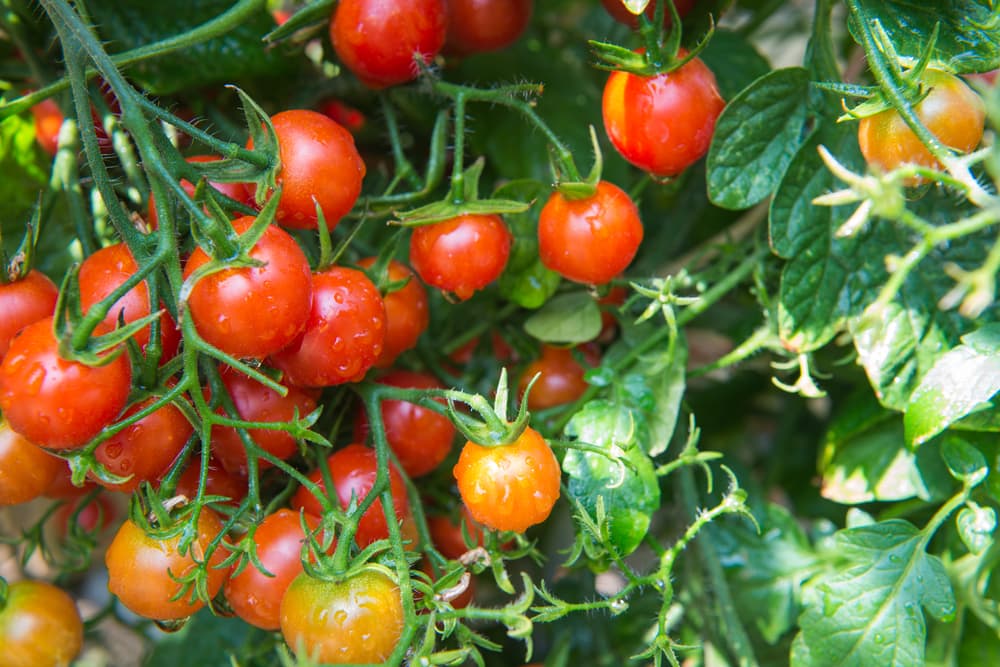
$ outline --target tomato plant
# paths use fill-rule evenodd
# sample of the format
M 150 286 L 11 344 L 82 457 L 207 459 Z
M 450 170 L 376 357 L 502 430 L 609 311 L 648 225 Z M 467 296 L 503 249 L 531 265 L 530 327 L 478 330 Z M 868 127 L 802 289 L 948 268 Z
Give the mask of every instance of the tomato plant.
M 227 182 L 223 183 L 211 181 L 207 181 L 208 185 L 223 195 L 240 203 L 249 204 L 251 199 L 244 184 Z M 148 223 L 154 229 L 158 228 L 159 222 L 155 197 L 151 195 L 148 204 Z M 187 162 L 195 164 L 220 161 L 221 157 L 213 155 L 194 155 L 186 158 Z M 180 184 L 189 197 L 195 197 L 195 185 L 186 179 L 181 179 Z
M 4 664 L 13 667 L 56 667 L 68 664 L 78 656 L 83 643 L 83 623 L 72 597 L 60 588 L 42 581 L 25 580 L 7 584 L 0 578 L 0 637 L 4 650 Z

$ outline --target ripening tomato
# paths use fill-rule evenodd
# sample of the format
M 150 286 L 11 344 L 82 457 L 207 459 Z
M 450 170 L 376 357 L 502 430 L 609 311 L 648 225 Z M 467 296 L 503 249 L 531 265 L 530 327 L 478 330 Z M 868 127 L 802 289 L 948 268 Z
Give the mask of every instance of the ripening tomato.
M 914 107 L 915 114 L 941 143 L 961 153 L 970 152 L 978 146 L 983 134 L 985 115 L 985 104 L 978 94 L 956 76 L 942 71 L 928 69 L 921 82 L 930 88 L 930 93 Z M 937 168 L 941 167 L 937 160 L 910 129 L 894 109 L 889 109 L 863 119 L 859 123 L 858 138 L 862 154 L 869 165 L 883 171 L 890 171 L 906 164 Z M 916 185 L 922 182 L 921 177 L 907 180 L 907 185 Z
M 366 167 L 355 146 L 353 137 L 349 131 L 326 115 L 310 110 L 287 110 L 274 115 L 271 120 L 279 146 L 280 170 L 277 176 L 277 184 L 283 189 L 275 216 L 276 222 L 288 228 L 313 229 L 318 228 L 317 203 L 322 209 L 328 230 L 332 230 L 352 208 L 360 193 Z M 257 187 L 248 183 L 248 193 L 252 199 Z M 251 139 L 246 147 L 254 148 Z
M 718 92 L 714 73 L 696 56 L 675 71 L 647 77 L 621 71 L 612 72 L 606 83 L 603 94 L 602 107 L 605 130 L 614 147 L 627 161 L 653 175 L 663 177 L 675 176 L 706 154 L 712 139 L 716 121 L 726 104 Z M 686 55 L 682 49 L 678 56 Z
M 321 387 L 359 381 L 375 363 L 382 351 L 386 329 L 386 310 L 379 290 L 362 271 L 344 267 L 334 266 L 313 275 L 313 291 L 310 311 L 304 332 L 285 349 L 273 355 L 271 359 L 274 365 L 285 373 L 288 383 L 305 387 Z
M 219 501 L 232 505 L 238 505 L 247 494 L 248 490 L 248 479 L 235 476 L 227 472 L 218 460 L 213 456 L 209 460 L 205 484 L 205 495 L 218 496 L 230 499 L 226 501 Z M 201 473 L 202 456 L 198 455 L 192 458 L 178 478 L 174 491 L 175 495 L 193 499 L 197 496 Z
M 613 19 L 634 29 L 638 28 L 638 16 L 630 11 L 621 0 L 601 0 L 602 4 Z M 696 0 L 673 0 L 679 16 L 683 18 L 689 13 L 696 3 Z M 669 0 L 650 0 L 644 13 L 651 21 L 654 16 L 657 1 L 664 2 Z M 673 23 L 668 7 L 664 6 L 664 25 L 669 26 Z
M 589 386 L 584 377 L 585 369 L 575 358 L 571 349 L 543 344 L 540 357 L 527 366 L 521 376 L 519 387 L 522 394 L 535 374 L 541 374 L 528 394 L 528 410 L 539 410 L 570 403 L 581 397 Z M 596 350 L 592 347 L 584 347 L 580 350 L 590 362 L 595 364 L 598 360 Z
M 433 471 L 450 453 L 455 433 L 455 427 L 447 417 L 430 409 L 410 402 L 397 400 L 384 400 L 381 404 L 381 414 L 387 441 L 395 453 L 403 470 L 411 477 L 418 477 Z M 434 376 L 424 373 L 397 369 L 378 379 L 378 383 L 401 388 L 444 389 Z M 370 428 L 364 410 L 359 410 L 354 432 L 356 441 L 366 440 Z
M 312 287 L 310 269 L 306 256 L 292 237 L 277 226 L 269 225 L 249 253 L 252 258 L 264 262 L 264 266 L 229 268 L 203 277 L 192 287 L 188 300 L 191 317 L 198 332 L 207 342 L 236 357 L 263 358 L 286 347 L 302 332 L 308 320 Z M 183 271 L 185 279 L 211 259 L 199 246 L 190 256 Z M 256 220 L 247 215 L 232 222 L 237 234 L 243 235 Z
M 525 30 L 531 19 L 533 4 L 533 0 L 447 0 L 448 20 L 445 50 L 456 55 L 464 55 L 501 50 L 516 41 Z
M 431 62 L 444 45 L 447 26 L 447 10 L 445 0 L 340 0 L 334 12 L 330 27 L 330 38 L 340 61 L 366 85 L 376 89 L 403 83 L 415 79 L 419 72 L 415 57 L 420 57 L 426 62 Z
M 461 300 L 468 299 L 476 291 L 490 284 L 500 276 L 506 266 L 512 243 L 512 235 L 505 223 L 498 215 L 467 214 L 441 222 L 416 227 L 412 230 L 409 253 L 412 266 L 424 282 L 443 291 L 454 293 Z
M 460 518 L 456 520 L 446 515 L 432 515 L 427 517 L 427 523 L 432 542 L 437 550 L 448 559 L 457 559 L 471 549 L 483 545 L 483 533 L 482 529 L 469 514 L 468 510 L 463 507 Z M 466 541 L 466 533 L 472 541 L 471 547 Z
M 207 181 L 209 185 L 224 195 L 238 202 L 249 205 L 252 199 L 248 194 L 246 185 L 242 183 Z M 159 219 L 155 199 L 151 193 L 148 204 L 148 221 L 152 229 L 158 229 Z M 185 158 L 188 163 L 201 163 L 219 161 L 221 157 L 214 155 L 196 155 Z M 197 187 L 186 179 L 181 179 L 180 184 L 186 193 L 193 198 Z
M 84 260 L 79 269 L 79 281 L 81 308 L 86 311 L 112 293 L 138 271 L 138 266 L 131 252 L 124 243 L 117 243 L 98 250 Z M 151 314 L 149 291 L 146 282 L 142 281 L 130 290 L 111 307 L 102 322 L 110 328 L 116 328 L 120 317 L 128 324 Z M 176 355 L 180 340 L 180 333 L 172 317 L 165 310 L 160 318 L 161 359 L 166 360 Z M 132 336 L 139 348 L 145 350 L 150 340 L 150 326 L 146 325 Z
M 263 422 L 290 422 L 298 413 L 298 418 L 303 418 L 316 409 L 318 392 L 286 385 L 287 393 L 283 396 L 253 379 L 225 365 L 221 370 L 220 376 L 232 401 L 239 419 L 246 421 Z M 236 428 L 215 425 L 212 429 L 212 451 L 228 472 L 246 478 L 248 474 L 246 448 Z M 248 430 L 248 435 L 260 448 L 281 459 L 287 459 L 297 451 L 296 441 L 292 435 L 285 431 L 261 428 Z M 259 469 L 266 469 L 273 464 L 261 457 L 258 461 Z
M 308 656 L 317 662 L 331 664 L 382 663 L 390 656 L 398 643 L 403 629 L 404 614 L 400 592 L 395 582 L 379 570 L 364 570 L 342 581 L 323 581 L 302 573 L 291 583 L 281 603 L 281 630 L 287 644 L 297 655 Z
M 95 459 L 110 472 L 121 477 L 129 477 L 128 481 L 116 484 L 94 478 L 95 482 L 106 488 L 126 492 L 135 491 L 143 481 L 154 481 L 166 474 L 192 434 L 194 429 L 179 408 L 172 404 L 165 404 L 152 413 L 132 424 L 99 445 L 94 452 Z M 153 403 L 156 398 L 149 398 L 131 407 L 122 415 L 123 420 Z
M 58 138 L 64 120 L 64 116 L 59 106 L 53 99 L 49 98 L 35 105 L 31 109 L 34 121 L 36 141 L 43 150 L 53 157 L 58 149 Z
M 44 494 L 51 485 L 67 466 L 64 460 L 50 454 L 13 431 L 7 423 L 0 418 L 0 506 L 13 505 L 29 501 Z
M 0 645 L 2 652 L 0 663 L 3 667 L 66 667 L 76 658 L 82 648 L 83 638 L 83 623 L 73 599 L 63 590 L 53 585 L 42 581 L 22 580 L 9 585 L 6 598 L 0 605 Z
M 399 354 L 414 347 L 421 334 L 427 329 L 429 322 L 428 297 L 426 290 L 410 269 L 396 260 L 391 260 L 388 266 L 388 281 L 395 283 L 407 281 L 403 287 L 384 295 L 383 299 L 386 311 L 386 333 L 382 351 L 375 365 L 380 368 L 391 366 Z M 359 261 L 358 265 L 365 269 L 371 268 L 376 261 L 373 256 Z
M 278 630 L 280 626 L 280 605 L 285 592 L 291 583 L 303 570 L 302 558 L 306 535 L 302 528 L 299 513 L 286 509 L 280 509 L 262 519 L 253 534 L 257 558 L 267 574 L 250 561 L 240 573 L 230 578 L 225 585 L 225 596 L 236 615 L 248 623 L 265 630 Z M 305 514 L 304 518 L 307 526 L 314 531 L 319 527 L 320 521 L 316 516 Z
M 81 447 L 115 419 L 126 404 L 131 384 L 131 366 L 127 355 L 120 354 L 101 366 L 89 366 L 76 361 L 68 361 L 59 356 L 59 342 L 53 332 L 52 317 L 28 325 L 14 340 L 0 366 L 0 407 L 12 429 L 39 446 L 70 449 Z M 95 335 L 107 334 L 110 329 L 100 324 L 94 330 Z
M 39 271 L 32 269 L 22 279 L 0 284 L 0 311 L 3 315 L 0 319 L 0 362 L 4 358 L 11 342 L 17 332 L 26 326 L 46 317 L 53 316 L 59 292 L 58 288 L 49 278 Z
M 643 229 L 637 208 L 627 193 L 609 182 L 600 180 L 594 195 L 581 199 L 570 199 L 558 191 L 553 192 L 540 213 L 538 228 L 539 256 L 544 265 L 568 279 L 582 283 L 599 285 L 607 283 L 623 271 L 633 259 L 643 239 Z
M 550 447 L 537 431 L 528 426 L 514 443 L 497 446 L 484 446 L 468 440 L 453 471 L 464 504 L 474 519 L 485 526 L 498 530 L 521 532 L 547 519 L 560 493 L 560 466 Z
M 377 459 L 374 450 L 359 444 L 351 444 L 331 455 L 327 460 L 336 495 L 341 507 L 348 508 L 353 499 L 359 503 L 366 497 L 375 484 L 377 472 Z M 362 548 L 380 539 L 387 539 L 389 534 L 382 502 L 378 499 L 360 518 L 355 536 L 356 543 Z M 409 504 L 404 483 L 395 466 L 390 465 L 389 478 L 396 518 L 401 521 L 409 514 Z M 300 487 L 292 497 L 291 504 L 294 509 L 301 509 L 310 514 L 322 516 L 323 510 L 319 500 L 307 487 Z M 321 470 L 317 469 L 308 475 L 308 479 L 317 484 L 323 492 L 327 493 Z
M 206 507 L 200 511 L 197 524 L 198 535 L 184 554 L 179 551 L 180 535 L 161 540 L 149 535 L 130 519 L 123 523 L 107 550 L 105 557 L 109 590 L 127 608 L 138 615 L 155 620 L 174 620 L 188 617 L 203 607 L 204 601 L 190 598 L 194 591 L 187 591 L 177 599 L 172 599 L 180 592 L 182 585 L 176 580 L 190 573 L 196 566 L 196 561 L 204 561 L 207 548 L 223 529 L 223 524 L 217 515 Z M 229 567 L 218 567 L 226 557 L 225 551 L 221 546 L 214 550 L 208 558 L 205 583 L 208 596 L 212 598 L 219 592 L 228 576 Z

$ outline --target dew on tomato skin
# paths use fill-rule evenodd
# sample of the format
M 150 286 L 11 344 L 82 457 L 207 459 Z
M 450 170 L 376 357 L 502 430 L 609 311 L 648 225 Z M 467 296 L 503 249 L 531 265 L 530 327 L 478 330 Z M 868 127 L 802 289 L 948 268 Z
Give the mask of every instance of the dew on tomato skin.
M 25 393 L 30 396 L 34 396 L 40 393 L 46 377 L 46 372 L 43 366 L 38 366 L 30 372 L 23 385 Z
M 110 442 L 104 446 L 103 451 L 106 456 L 111 459 L 117 459 L 123 452 L 123 447 L 120 443 L 114 442 Z

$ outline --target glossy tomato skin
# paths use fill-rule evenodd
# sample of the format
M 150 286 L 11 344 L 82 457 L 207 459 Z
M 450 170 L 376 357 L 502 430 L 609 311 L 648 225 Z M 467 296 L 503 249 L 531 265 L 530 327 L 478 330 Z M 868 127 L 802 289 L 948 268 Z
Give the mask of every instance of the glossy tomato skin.
M 276 214 L 276 221 L 284 227 L 315 230 L 318 226 L 316 203 L 322 208 L 328 229 L 332 230 L 344 215 L 351 210 L 360 193 L 366 167 L 356 148 L 352 134 L 342 126 L 324 114 L 309 110 L 289 110 L 273 115 L 271 119 L 279 146 L 281 166 L 276 182 L 283 190 Z M 246 187 L 252 199 L 256 188 L 251 184 Z M 253 148 L 252 139 L 247 148 Z
M 453 294 L 462 300 L 468 299 L 476 291 L 483 288 L 498 278 L 505 269 L 513 239 L 508 228 L 500 216 L 469 214 L 441 222 L 415 227 L 412 232 L 409 251 L 411 264 L 423 281 L 431 286 Z
M 301 333 L 309 316 L 312 283 L 309 264 L 305 255 L 293 238 L 279 227 L 270 225 L 250 252 L 251 257 L 266 263 L 262 266 L 230 268 L 205 276 L 194 285 L 188 299 L 191 316 L 199 334 L 209 343 L 236 357 L 262 358 L 284 348 Z M 190 256 L 183 271 L 185 279 L 211 259 L 199 246 Z M 233 221 L 233 228 L 241 235 L 249 229 L 256 218 L 246 216 Z
M 227 366 L 221 369 L 221 379 L 234 404 L 239 419 L 260 422 L 290 422 L 297 415 L 302 419 L 316 409 L 317 392 L 287 385 L 287 394 L 283 396 L 253 379 Z M 246 449 L 236 429 L 217 425 L 212 427 L 212 451 L 228 472 L 244 478 L 248 476 Z M 287 459 L 297 451 L 295 438 L 285 431 L 266 429 L 249 429 L 248 434 L 258 446 L 280 459 Z M 266 469 L 273 464 L 262 458 L 258 460 L 260 469 Z
M 330 38 L 340 61 L 366 85 L 376 89 L 403 83 L 415 79 L 419 71 L 413 56 L 418 53 L 428 64 L 438 54 L 445 42 L 447 23 L 447 12 L 445 0 L 341 0 L 335 9 L 330 27 Z
M 29 501 L 44 494 L 66 467 L 65 461 L 48 453 L 12 430 L 6 422 L 0 419 L 0 506 L 13 505 Z
M 533 8 L 533 0 L 447 0 L 448 24 L 445 51 L 457 55 L 464 55 L 501 50 L 516 41 L 525 30 L 530 21 Z
M 78 277 L 80 290 L 81 307 L 86 311 L 109 295 L 138 271 L 138 265 L 125 243 L 117 243 L 100 249 L 86 258 L 80 266 Z M 130 290 L 111 307 L 102 322 L 111 329 L 117 327 L 121 315 L 126 325 L 151 314 L 148 285 L 143 280 Z M 160 329 L 162 350 L 161 359 L 166 360 L 176 355 L 180 340 L 180 333 L 172 317 L 164 311 L 160 318 Z M 150 341 L 150 326 L 148 325 L 134 334 L 133 339 L 144 351 Z
M 916 114 L 927 128 L 945 145 L 962 153 L 970 152 L 977 147 L 982 137 L 985 117 L 984 101 L 958 77 L 938 70 L 926 70 L 922 82 L 931 88 L 927 96 L 914 107 Z M 869 165 L 883 171 L 890 171 L 905 164 L 912 164 L 935 168 L 941 168 L 937 160 L 910 129 L 893 108 L 860 120 L 858 134 L 861 151 Z M 907 181 L 907 185 L 916 185 L 922 182 L 918 177 Z
M 654 176 L 665 177 L 675 176 L 706 154 L 712 139 L 716 121 L 725 105 L 718 91 L 714 74 L 697 56 L 673 72 L 646 77 L 620 71 L 612 72 L 605 85 L 602 102 L 603 121 L 607 135 L 618 152 L 629 162 Z
M 429 473 L 438 467 L 450 452 L 455 433 L 454 425 L 448 418 L 428 408 L 407 401 L 385 400 L 381 404 L 381 413 L 387 441 L 395 453 L 403 470 L 411 477 L 418 477 Z M 395 370 L 378 379 L 378 383 L 401 388 L 432 389 L 445 389 L 433 376 L 426 373 L 403 370 Z M 369 427 L 367 417 L 362 409 L 358 414 L 355 430 L 355 439 L 361 441 L 367 438 Z
M 339 582 L 326 582 L 302 573 L 291 583 L 281 603 L 281 631 L 289 647 L 298 654 L 310 656 L 318 662 L 332 664 L 383 663 L 394 650 L 402 633 L 404 615 L 400 592 L 396 584 L 387 575 L 375 570 L 365 570 Z
M 42 447 L 70 449 L 81 447 L 115 419 L 125 406 L 131 384 L 131 367 L 127 355 L 121 354 L 102 366 L 92 367 L 73 361 L 66 361 L 59 356 L 58 342 L 54 335 L 52 318 L 46 318 L 24 328 L 12 343 L 0 367 L 0 407 L 12 429 Z M 99 324 L 93 334 L 100 335 L 109 331 Z
M 351 444 L 330 456 L 327 461 L 337 497 L 342 508 L 348 508 L 353 496 L 359 504 L 374 486 L 377 473 L 377 460 L 374 450 L 359 444 Z M 377 540 L 389 538 L 389 533 L 381 500 L 377 500 L 361 517 L 355 536 L 356 543 L 362 548 Z M 395 466 L 390 465 L 390 486 L 393 498 L 395 515 L 400 522 L 409 514 L 409 504 L 404 483 Z M 310 514 L 321 516 L 323 512 L 320 502 L 307 487 L 300 487 L 291 500 L 292 509 L 301 509 Z M 318 469 L 307 476 L 325 492 L 322 471 Z
M 526 367 L 519 382 L 519 388 L 522 394 L 531 380 L 536 374 L 540 374 L 528 395 L 528 410 L 539 410 L 570 403 L 581 397 L 589 386 L 584 377 L 586 369 L 575 358 L 571 349 L 547 345 L 543 345 L 540 357 Z M 593 348 L 589 348 L 584 354 L 590 356 L 589 361 L 597 362 Z
M 58 138 L 64 118 L 61 110 L 56 102 L 51 98 L 42 101 L 31 108 L 35 126 L 35 138 L 40 147 L 50 156 L 54 156 L 58 149 Z
M 0 361 L 2 361 L 16 333 L 26 326 L 46 317 L 53 315 L 59 291 L 54 283 L 42 273 L 33 269 L 21 280 L 0 284 L 0 311 L 3 315 L 0 319 Z
M 518 439 L 511 444 L 493 447 L 486 447 L 470 441 L 466 443 L 453 470 L 463 501 L 471 516 L 482 525 L 495 529 L 522 532 L 547 519 L 560 493 L 560 466 L 552 451 L 539 433 L 528 426 Z
M 600 181 L 594 194 L 584 199 L 570 199 L 557 191 L 552 194 L 541 211 L 538 227 L 539 255 L 544 265 L 568 279 L 582 283 L 598 285 L 605 284 L 621 273 L 633 259 L 643 239 L 643 229 L 638 210 L 628 194 L 610 182 Z
M 390 366 L 401 353 L 415 347 L 420 335 L 427 329 L 429 322 L 428 296 L 424 287 L 411 270 L 399 261 L 391 260 L 388 266 L 388 279 L 392 282 L 407 281 L 404 287 L 384 295 L 383 299 L 386 311 L 386 332 L 382 351 L 375 365 L 381 369 Z M 374 265 L 376 258 L 370 257 L 357 262 L 361 268 L 368 269 Z
M 125 492 L 135 491 L 143 481 L 154 481 L 165 475 L 193 432 L 193 427 L 178 407 L 172 404 L 166 404 L 145 417 L 127 427 L 99 445 L 94 453 L 95 457 L 109 472 L 122 477 L 131 477 L 128 481 L 117 484 L 94 479 L 96 483 L 109 489 Z M 129 408 L 121 418 L 127 418 L 153 403 L 156 399 L 150 398 Z
M 610 15 L 617 21 L 626 25 L 633 29 L 638 29 L 638 16 L 629 11 L 622 0 L 601 0 L 602 4 Z M 680 17 L 684 18 L 696 4 L 696 0 L 674 0 L 674 4 Z M 656 0 L 651 0 L 644 13 L 651 20 L 655 17 Z M 664 6 L 664 25 L 669 26 L 673 23 L 668 7 Z
M 322 387 L 360 381 L 381 355 L 386 331 L 386 310 L 380 291 L 362 271 L 345 267 L 334 266 L 313 275 L 313 291 L 310 310 L 304 332 L 285 349 L 272 356 L 272 363 L 286 374 L 286 380 L 292 384 L 304 387 Z
M 9 585 L 6 604 L 0 608 L 0 645 L 2 652 L 0 663 L 4 667 L 66 667 L 76 658 L 82 648 L 83 638 L 83 624 L 73 599 L 62 589 L 42 581 L 22 580 Z
M 185 554 L 179 553 L 180 536 L 160 540 L 148 535 L 130 519 L 123 523 L 106 552 L 105 561 L 108 573 L 108 588 L 128 609 L 143 617 L 159 620 L 175 620 L 188 617 L 205 606 L 201 600 L 191 600 L 188 593 L 175 600 L 171 600 L 181 589 L 181 585 L 170 576 L 182 577 L 196 567 L 194 558 L 203 559 L 205 550 L 221 531 L 224 525 L 215 513 L 206 508 L 201 510 L 198 520 L 198 535 Z M 208 562 L 206 583 L 208 595 L 213 598 L 222 587 L 228 575 L 228 568 L 217 567 L 226 557 L 221 547 L 214 550 Z
M 242 183 L 208 181 L 208 184 L 226 196 L 238 202 L 249 205 L 253 198 L 248 194 L 246 185 Z M 159 219 L 156 207 L 156 201 L 151 193 L 148 205 L 148 220 L 151 227 L 157 230 L 159 223 Z M 201 163 L 219 161 L 221 157 L 214 155 L 196 155 L 185 158 L 188 163 Z M 189 196 L 193 198 L 195 194 L 196 186 L 186 179 L 181 179 L 180 185 Z
M 303 570 L 301 558 L 306 537 L 300 522 L 300 514 L 287 509 L 280 509 L 274 513 L 264 518 L 255 530 L 253 537 L 256 547 L 256 556 L 269 575 L 261 571 L 251 560 L 239 574 L 230 578 L 225 585 L 225 596 L 236 615 L 248 623 L 265 630 L 278 630 L 280 626 L 280 608 L 282 597 L 291 583 Z M 317 517 L 306 514 L 305 521 L 312 531 L 317 529 L 320 523 Z

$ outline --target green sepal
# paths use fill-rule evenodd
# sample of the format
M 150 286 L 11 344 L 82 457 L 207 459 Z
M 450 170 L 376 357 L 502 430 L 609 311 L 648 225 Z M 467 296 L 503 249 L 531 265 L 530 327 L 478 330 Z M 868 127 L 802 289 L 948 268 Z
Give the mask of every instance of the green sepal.
M 337 0 L 316 0 L 295 12 L 287 21 L 263 37 L 262 41 L 271 44 L 287 39 L 299 30 L 327 25 L 331 21 L 332 9 Z

